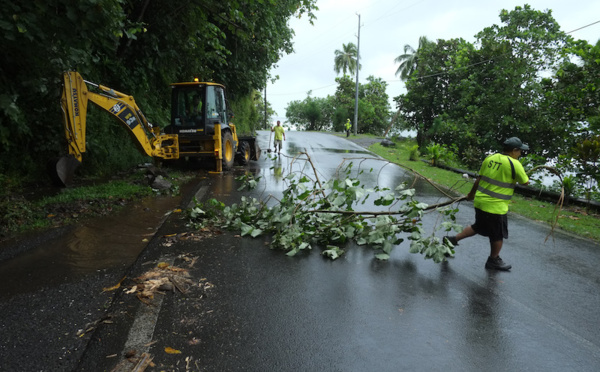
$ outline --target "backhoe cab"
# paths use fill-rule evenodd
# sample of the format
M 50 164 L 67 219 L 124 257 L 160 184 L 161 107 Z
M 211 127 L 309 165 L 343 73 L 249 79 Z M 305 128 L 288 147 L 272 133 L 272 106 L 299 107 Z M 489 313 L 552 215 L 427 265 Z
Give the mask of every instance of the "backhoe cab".
M 260 152 L 255 136 L 249 136 L 238 138 L 235 126 L 230 121 L 232 115 L 228 113 L 224 86 L 213 83 L 192 82 L 172 84 L 172 99 L 171 122 L 163 131 L 149 123 L 135 102 L 133 97 L 104 86 L 83 80 L 80 74 L 72 71 L 64 74 L 64 84 L 61 103 L 64 118 L 65 134 L 70 155 L 59 158 L 50 165 L 50 176 L 57 185 L 65 186 L 70 183 L 76 168 L 82 163 L 82 155 L 86 150 L 86 119 L 88 102 L 92 102 L 114 116 L 127 129 L 138 148 L 142 153 L 159 160 L 171 160 L 194 157 L 215 158 L 217 173 L 232 168 L 235 160 L 245 166 L 249 160 L 258 160 Z M 88 85 L 95 87 L 98 92 L 88 91 Z
M 220 84 L 194 81 L 195 82 L 176 83 L 172 84 L 171 123 L 163 130 L 167 134 L 178 134 L 179 152 L 180 157 L 214 157 L 218 159 L 216 166 L 218 172 L 231 169 L 235 160 L 241 165 L 247 165 L 250 160 L 258 160 L 260 156 L 260 150 L 255 136 L 238 136 L 236 128 L 231 122 L 234 114 L 228 109 L 224 85 Z
M 228 170 L 233 166 L 236 150 L 238 146 L 238 140 L 235 126 L 229 123 L 232 116 L 228 112 L 225 97 L 225 89 L 222 85 L 211 83 L 190 82 L 172 84 L 171 119 L 171 124 L 164 129 L 164 133 L 177 135 L 179 139 L 179 157 L 214 157 L 223 159 L 217 166 L 217 171 Z

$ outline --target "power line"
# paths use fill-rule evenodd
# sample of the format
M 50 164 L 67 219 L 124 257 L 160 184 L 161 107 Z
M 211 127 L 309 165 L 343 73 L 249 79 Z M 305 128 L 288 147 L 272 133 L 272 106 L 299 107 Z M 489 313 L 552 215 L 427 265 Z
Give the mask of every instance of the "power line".
M 396 5 L 389 9 L 389 11 L 384 15 L 372 21 L 371 23 L 374 23 L 384 18 L 385 18 L 389 17 L 406 10 L 425 1 L 426 0 L 420 0 L 410 5 L 398 10 L 394 12 L 390 11 L 399 5 L 401 3 L 397 3 Z M 366 26 L 369 24 L 365 25 Z
M 585 26 L 578 28 L 569 32 L 567 32 L 567 34 L 571 34 L 572 33 L 580 30 L 591 26 L 596 24 L 600 23 L 600 19 L 599 21 L 594 22 Z
M 485 63 L 492 62 L 499 57 L 501 57 L 510 54 L 510 52 L 508 52 L 497 56 L 497 57 L 482 61 L 451 70 L 418 77 L 419 80 L 431 77 L 434 77 L 455 72 Z M 600 20 L 587 25 L 565 33 L 570 34 L 577 31 L 591 26 L 600 23 Z M 398 80 L 393 80 L 396 81 Z

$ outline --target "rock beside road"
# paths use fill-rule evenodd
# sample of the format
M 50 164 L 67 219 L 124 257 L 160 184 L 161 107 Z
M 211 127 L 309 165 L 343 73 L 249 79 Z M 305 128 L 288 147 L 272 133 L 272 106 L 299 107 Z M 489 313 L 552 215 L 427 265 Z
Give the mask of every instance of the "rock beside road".
M 372 144 L 383 142 L 381 141 L 385 139 L 379 138 L 363 137 L 359 138 L 359 137 L 354 138 L 350 137 L 347 139 L 363 147 L 368 149 Z

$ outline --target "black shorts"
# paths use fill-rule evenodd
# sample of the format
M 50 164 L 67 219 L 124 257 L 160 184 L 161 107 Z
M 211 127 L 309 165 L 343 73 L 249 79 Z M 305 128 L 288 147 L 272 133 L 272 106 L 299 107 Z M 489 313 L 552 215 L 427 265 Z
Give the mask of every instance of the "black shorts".
M 489 237 L 490 242 L 499 241 L 508 238 L 508 233 L 507 214 L 499 215 L 501 214 L 494 214 L 483 211 L 475 207 L 475 223 L 471 226 L 476 233 L 480 235 Z

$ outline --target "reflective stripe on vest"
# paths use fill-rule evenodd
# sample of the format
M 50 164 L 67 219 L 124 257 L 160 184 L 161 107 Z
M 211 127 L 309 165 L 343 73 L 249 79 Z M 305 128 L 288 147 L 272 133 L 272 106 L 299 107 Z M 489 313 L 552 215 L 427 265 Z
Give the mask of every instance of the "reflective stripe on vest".
M 484 187 L 480 185 L 477 190 L 487 195 L 498 199 L 505 200 L 510 200 L 512 197 L 512 195 L 507 195 L 494 192 L 484 188 Z
M 515 184 L 513 183 L 509 183 L 496 180 L 486 176 L 482 175 L 480 179 L 491 184 L 497 186 L 505 188 L 513 189 L 515 188 Z
M 506 189 L 510 190 L 514 190 L 515 186 L 515 183 L 509 183 L 501 181 L 488 177 L 484 175 L 481 175 L 481 181 L 484 181 L 492 185 Z M 486 188 L 480 184 L 477 190 L 487 195 L 498 199 L 505 200 L 511 200 L 513 192 L 509 195 L 496 192 L 490 190 Z

